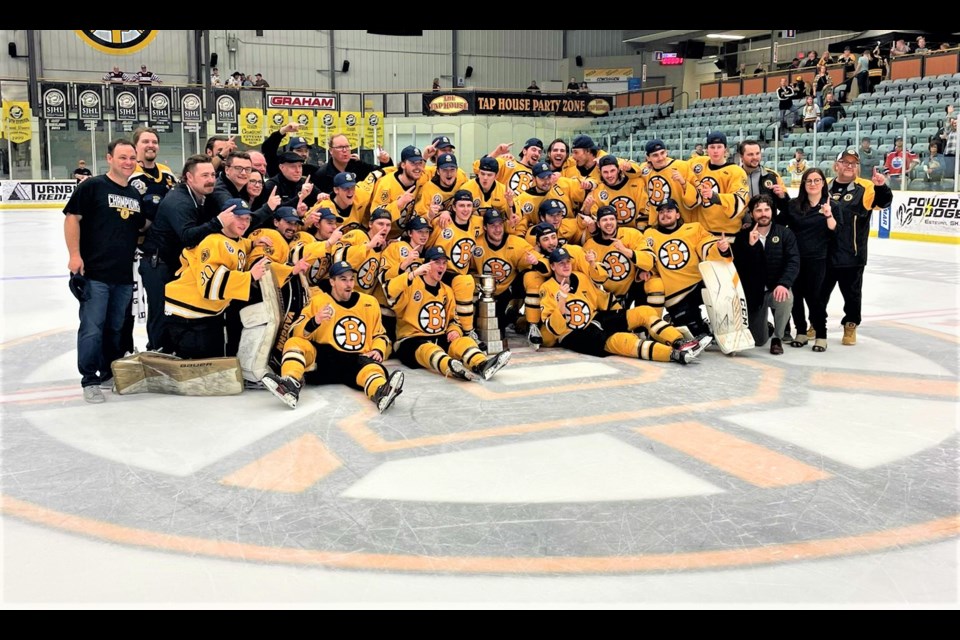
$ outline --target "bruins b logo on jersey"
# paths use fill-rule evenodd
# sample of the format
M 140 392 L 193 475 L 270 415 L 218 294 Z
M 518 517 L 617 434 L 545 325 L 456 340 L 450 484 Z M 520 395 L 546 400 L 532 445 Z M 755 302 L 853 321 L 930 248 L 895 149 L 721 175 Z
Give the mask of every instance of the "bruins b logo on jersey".
M 631 264 L 625 255 L 617 251 L 611 251 L 603 257 L 603 263 L 607 268 L 610 279 L 616 282 L 622 281 L 630 275 L 631 271 Z
M 527 171 L 515 171 L 509 181 L 509 188 L 516 192 L 520 192 L 527 191 L 533 183 L 533 174 Z
M 469 238 L 463 238 L 456 242 L 450 251 L 450 259 L 454 266 L 460 269 L 466 268 L 470 263 L 475 244 L 473 240 Z
M 508 278 L 512 272 L 512 265 L 501 258 L 493 258 L 483 263 L 483 275 L 493 275 L 496 283 L 500 284 Z
M 636 205 L 632 198 L 624 196 L 617 196 L 608 204 L 615 209 L 618 222 L 621 225 L 629 225 L 633 220 L 636 213 Z
M 421 329 L 428 334 L 439 334 L 443 333 L 446 327 L 446 317 L 444 305 L 437 301 L 430 301 L 422 307 L 418 315 L 418 321 Z
M 683 268 L 688 264 L 690 257 L 690 251 L 686 243 L 681 240 L 675 239 L 671 239 L 664 243 L 659 249 L 658 256 L 659 261 L 663 267 L 672 270 L 679 270 Z
M 361 351 L 366 343 L 367 330 L 365 325 L 362 320 L 354 316 L 345 316 L 337 321 L 334 327 L 333 334 L 334 339 L 338 347 L 347 352 L 354 352 Z
M 591 322 L 591 312 L 590 308 L 584 301 L 578 300 L 571 300 L 566 303 L 566 318 L 568 327 L 573 330 L 585 328 Z
M 668 181 L 660 175 L 655 175 L 648 180 L 647 187 L 647 191 L 650 202 L 654 205 L 659 205 L 671 197 L 672 190 Z
M 375 259 L 371 258 L 364 263 L 357 272 L 356 279 L 358 285 L 365 291 L 371 290 L 377 282 L 377 277 L 379 270 L 379 262 Z

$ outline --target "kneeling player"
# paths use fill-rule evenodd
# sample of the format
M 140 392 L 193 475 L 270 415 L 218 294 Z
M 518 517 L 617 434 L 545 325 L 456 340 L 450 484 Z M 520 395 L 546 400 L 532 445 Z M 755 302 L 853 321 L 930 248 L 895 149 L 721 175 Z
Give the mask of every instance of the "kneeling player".
M 464 335 L 464 331 L 457 318 L 454 291 L 441 280 L 447 268 L 448 256 L 441 246 L 428 248 L 423 257 L 424 263 L 411 272 L 401 274 L 386 283 L 386 296 L 398 315 L 396 353 L 401 362 L 411 368 L 426 368 L 446 376 L 452 376 L 464 380 L 489 379 L 509 361 L 511 353 L 507 350 L 488 357 L 480 350 L 475 340 Z
M 355 271 L 349 263 L 340 260 L 330 267 L 330 294 L 321 291 L 312 297 L 293 325 L 292 336 L 284 344 L 280 377 L 268 372 L 262 380 L 264 386 L 291 408 L 296 407 L 303 379 L 314 384 L 329 384 L 340 383 L 362 391 L 375 403 L 382 414 L 402 391 L 404 376 L 399 370 L 390 374 L 381 363 L 389 354 L 389 345 L 383 328 L 379 304 L 372 296 L 354 291 Z M 304 374 L 315 362 L 321 366 Z
M 559 345 L 574 351 L 600 357 L 612 354 L 648 360 L 686 364 L 693 360 L 710 341 L 710 337 L 687 342 L 676 328 L 662 319 L 653 308 L 643 305 L 624 310 L 614 303 L 610 294 L 599 287 L 583 272 L 573 272 L 572 257 L 567 248 L 561 247 L 552 251 L 549 258 L 553 274 L 540 289 L 544 327 L 543 336 L 545 346 Z M 644 340 L 633 332 L 644 328 L 654 340 Z

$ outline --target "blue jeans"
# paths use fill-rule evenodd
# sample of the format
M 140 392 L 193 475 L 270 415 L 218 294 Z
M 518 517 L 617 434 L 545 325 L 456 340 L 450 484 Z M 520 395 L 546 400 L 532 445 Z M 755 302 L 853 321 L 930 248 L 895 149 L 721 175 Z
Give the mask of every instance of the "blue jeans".
M 82 378 L 81 383 L 83 387 L 99 385 L 102 379 L 111 377 L 110 365 L 112 361 L 124 355 L 121 346 L 121 336 L 125 315 L 133 293 L 133 284 L 110 284 L 88 279 L 79 311 L 80 325 L 78 333 L 78 368 Z
M 836 119 L 830 116 L 821 118 L 821 119 L 817 126 L 817 131 L 828 132 L 832 130 L 833 125 L 836 121 Z

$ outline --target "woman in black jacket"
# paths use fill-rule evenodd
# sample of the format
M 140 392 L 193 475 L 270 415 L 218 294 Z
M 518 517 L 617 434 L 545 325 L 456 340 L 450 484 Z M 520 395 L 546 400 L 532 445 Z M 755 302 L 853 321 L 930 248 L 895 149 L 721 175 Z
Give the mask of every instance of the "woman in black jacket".
M 826 312 L 821 293 L 827 265 L 828 250 L 838 223 L 832 212 L 831 203 L 824 173 L 818 168 L 810 168 L 802 174 L 799 196 L 790 201 L 787 211 L 781 214 L 779 222 L 792 230 L 796 238 L 800 254 L 800 270 L 793 287 L 794 299 L 792 315 L 796 328 L 796 336 L 790 343 L 792 347 L 803 347 L 809 341 L 806 332 L 807 326 L 804 302 L 809 310 L 810 323 L 815 331 L 814 352 L 822 352 L 827 349 Z

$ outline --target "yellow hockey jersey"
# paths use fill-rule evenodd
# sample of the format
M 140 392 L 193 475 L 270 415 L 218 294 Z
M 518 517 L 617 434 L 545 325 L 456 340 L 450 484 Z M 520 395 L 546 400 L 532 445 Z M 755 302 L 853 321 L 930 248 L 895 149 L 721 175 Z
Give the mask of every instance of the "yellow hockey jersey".
M 463 330 L 457 320 L 455 308 L 455 297 L 451 288 L 442 282 L 434 286 L 427 285 L 422 277 L 416 276 L 410 282 L 410 274 L 403 273 L 387 282 L 386 289 L 387 300 L 397 314 L 397 343 L 408 337 L 436 337 L 443 336 L 451 330 L 456 330 L 463 336 Z
M 473 197 L 473 202 L 475 210 L 482 208 L 492 208 L 501 212 L 505 218 L 509 219 L 512 212 L 511 207 L 507 204 L 506 195 L 507 187 L 498 181 L 494 181 L 493 187 L 489 193 L 485 193 L 476 178 L 463 183 L 462 188 L 469 191 Z
M 574 271 L 570 277 L 570 291 L 563 297 L 560 284 L 554 275 L 547 279 L 540 288 L 544 341 L 549 346 L 555 344 L 572 331 L 585 328 L 596 318 L 597 312 L 617 307 L 610 294 L 596 284 L 584 272 Z
M 598 257 L 598 262 L 602 263 L 608 274 L 608 278 L 604 285 L 605 289 L 615 295 L 620 296 L 625 295 L 636 280 L 638 271 L 653 271 L 653 260 L 646 250 L 646 244 L 642 233 L 638 229 L 627 227 L 619 227 L 615 237 L 620 240 L 625 247 L 632 250 L 633 255 L 626 255 L 615 247 L 613 240 L 604 240 L 599 233 L 592 236 L 584 242 L 583 249 L 594 251 Z
M 610 206 L 614 208 L 617 214 L 618 225 L 643 229 L 646 225 L 646 218 L 640 214 L 640 205 L 643 199 L 642 186 L 638 178 L 631 178 L 625 177 L 618 185 L 610 186 L 602 182 L 592 191 L 593 203 L 589 211 L 585 210 L 583 212 L 592 215 L 602 206 Z
M 506 159 L 502 156 L 497 158 L 499 165 L 499 169 L 496 180 L 506 187 L 511 189 L 517 194 L 527 191 L 534 183 L 534 177 L 530 168 L 519 160 L 515 158 Z M 480 159 L 474 161 L 473 166 L 473 173 L 476 174 L 479 172 Z
M 390 237 L 398 237 L 410 216 L 414 213 L 415 202 L 425 182 L 419 181 L 414 185 L 413 198 L 401 211 L 397 204 L 398 199 L 407 189 L 398 179 L 396 171 L 387 173 L 376 182 L 370 202 L 369 207 L 371 214 L 374 209 L 382 207 L 389 211 L 393 220 L 393 228 Z
M 361 354 L 374 350 L 379 351 L 386 360 L 391 353 L 389 341 L 383 325 L 379 303 L 370 296 L 355 290 L 347 301 L 341 302 L 322 290 L 312 295 L 310 302 L 300 313 L 291 328 L 291 336 L 307 339 L 315 343 L 329 345 L 342 352 Z M 334 310 L 333 317 L 319 324 L 316 323 L 316 315 L 329 304 Z
M 569 244 L 561 244 L 571 256 L 573 270 L 587 274 L 592 281 L 598 285 L 603 285 L 608 278 L 608 272 L 599 256 L 592 267 L 585 257 L 586 252 L 583 247 Z M 536 253 L 539 263 L 533 267 L 537 272 L 548 277 L 552 274 L 548 256 L 541 251 Z
M 473 252 L 474 271 L 479 274 L 493 276 L 495 283 L 494 295 L 499 295 L 508 289 L 518 274 L 529 269 L 531 265 L 526 262 L 525 257 L 528 253 L 535 256 L 534 248 L 520 237 L 505 234 L 502 244 L 495 247 L 489 244 L 484 234 L 478 237 Z
M 372 239 L 362 230 L 356 229 L 345 234 L 341 239 L 334 254 L 333 262 L 346 261 L 356 270 L 356 284 L 361 292 L 377 297 L 379 301 L 386 302 L 381 291 L 378 296 L 380 273 L 383 249 L 372 249 L 365 245 Z
M 415 213 L 429 219 L 430 208 L 431 204 L 436 204 L 440 206 L 440 210 L 452 210 L 453 196 L 463 183 L 456 181 L 453 186 L 448 188 L 441 185 L 438 178 L 429 181 L 420 188 L 414 207 Z
M 703 202 L 697 189 L 697 203 L 690 213 L 688 220 L 684 215 L 684 222 L 699 222 L 706 230 L 716 234 L 723 232 L 735 235 L 740 229 L 749 195 L 749 186 L 747 176 L 741 167 L 730 162 L 720 167 L 711 166 L 708 158 L 690 160 L 690 167 L 697 187 L 704 181 L 712 185 L 714 193 L 714 197 L 711 202 Z
M 474 214 L 465 226 L 459 226 L 455 220 L 445 228 L 435 225 L 427 243 L 427 247 L 442 246 L 449 258 L 448 269 L 453 269 L 457 274 L 466 275 L 472 266 L 473 254 L 477 239 L 483 234 L 482 218 Z
M 518 226 L 518 233 L 523 236 L 529 228 L 540 222 L 538 210 L 541 202 L 545 199 L 557 199 L 565 206 L 564 218 L 570 218 L 575 217 L 587 194 L 578 179 L 571 179 L 560 177 L 555 185 L 543 193 L 534 188 L 517 195 L 515 203 L 518 212 L 523 219 Z
M 668 306 L 673 298 L 678 300 L 691 290 L 698 286 L 702 279 L 698 265 L 703 260 L 732 260 L 732 256 L 728 258 L 720 255 L 719 250 L 716 246 L 718 238 L 706 230 L 698 223 L 686 223 L 671 232 L 664 232 L 654 226 L 648 227 L 644 234 L 647 249 L 663 282 Z
M 578 217 L 576 218 L 565 218 L 561 220 L 559 229 L 557 229 L 558 238 L 561 240 L 560 244 L 564 246 L 582 245 L 588 236 L 587 232 L 582 220 Z M 532 227 L 528 229 L 524 238 L 531 246 L 536 247 L 538 243 Z
M 643 218 L 643 228 L 657 225 L 657 206 L 667 200 L 672 198 L 679 204 L 681 216 L 686 220 L 690 212 L 697 204 L 697 192 L 695 186 L 693 174 L 687 161 L 676 159 L 670 159 L 666 166 L 660 169 L 656 169 L 648 162 L 644 164 L 640 171 L 639 176 L 641 195 L 639 217 Z M 673 170 L 678 171 L 686 182 L 683 186 L 673 178 Z
M 203 239 L 200 244 L 193 248 L 184 249 L 180 256 L 181 264 L 176 279 L 165 285 L 165 314 L 190 319 L 206 318 L 218 315 L 224 311 L 232 300 L 249 300 L 253 279 L 250 273 L 244 271 L 252 242 L 248 239 L 235 240 L 220 234 L 210 234 Z

